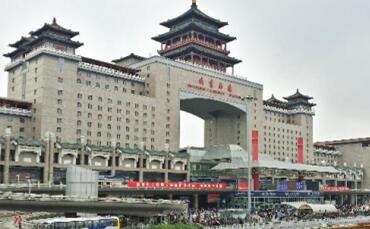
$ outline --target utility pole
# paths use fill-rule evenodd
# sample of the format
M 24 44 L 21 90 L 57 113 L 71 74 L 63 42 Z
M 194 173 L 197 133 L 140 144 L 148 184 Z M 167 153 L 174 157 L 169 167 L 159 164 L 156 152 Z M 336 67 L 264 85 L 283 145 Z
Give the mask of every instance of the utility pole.
M 252 169 L 251 168 L 251 158 L 252 146 L 251 142 L 252 138 L 252 134 L 251 121 L 252 121 L 251 116 L 252 116 L 251 107 L 252 102 L 256 100 L 256 98 L 252 96 L 247 96 L 241 99 L 246 102 L 246 150 L 248 158 L 248 162 L 247 160 L 248 166 L 248 200 L 247 213 L 248 221 L 250 220 L 251 214 L 251 185 L 252 181 L 251 174 Z

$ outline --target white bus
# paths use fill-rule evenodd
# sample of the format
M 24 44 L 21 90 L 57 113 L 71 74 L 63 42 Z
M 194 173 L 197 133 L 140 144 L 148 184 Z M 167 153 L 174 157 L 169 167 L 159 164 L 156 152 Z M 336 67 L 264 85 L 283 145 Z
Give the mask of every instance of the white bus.
M 92 217 L 70 218 L 56 218 L 44 219 L 33 221 L 33 228 L 36 229 L 121 229 L 120 218 L 112 216 L 105 216 L 99 217 Z

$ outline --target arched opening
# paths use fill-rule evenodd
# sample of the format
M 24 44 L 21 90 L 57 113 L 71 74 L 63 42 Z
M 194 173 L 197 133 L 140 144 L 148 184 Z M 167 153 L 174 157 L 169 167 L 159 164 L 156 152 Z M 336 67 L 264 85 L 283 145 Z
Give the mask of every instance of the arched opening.
M 63 156 L 62 160 L 62 164 L 67 165 L 75 164 L 74 163 L 74 155 L 70 154 L 67 154 Z
M 136 166 L 136 162 L 134 158 L 126 158 L 122 161 L 124 162 L 122 163 L 124 168 L 135 168 Z
M 228 101 L 199 95 L 188 92 L 181 92 L 180 97 L 180 107 L 181 111 L 180 120 L 180 146 L 183 147 L 189 146 L 206 147 L 217 145 L 236 144 L 241 145 L 245 136 L 245 110 L 244 104 L 233 103 Z M 217 88 L 218 84 L 213 86 Z
M 24 151 L 19 154 L 19 162 L 28 163 L 37 163 L 38 161 L 38 154 L 36 152 L 30 151 Z
M 180 147 L 183 148 L 189 146 L 200 147 L 204 147 L 204 120 L 190 113 L 181 110 L 180 115 Z
M 107 166 L 107 159 L 105 157 L 99 156 L 97 156 L 93 158 L 91 162 L 92 162 L 92 166 Z

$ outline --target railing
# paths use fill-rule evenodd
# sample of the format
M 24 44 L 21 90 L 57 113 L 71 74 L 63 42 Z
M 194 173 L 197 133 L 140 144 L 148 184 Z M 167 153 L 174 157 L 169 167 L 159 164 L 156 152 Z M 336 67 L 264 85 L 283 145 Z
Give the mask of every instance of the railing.
M 32 116 L 32 112 L 30 110 L 17 108 L 0 107 L 0 113 L 10 114 L 15 115 L 31 117 Z
M 179 47 L 192 43 L 194 43 L 198 44 L 207 48 L 210 48 L 222 53 L 226 54 L 226 55 L 230 54 L 230 51 L 224 49 L 219 47 L 219 46 L 209 43 L 199 39 L 193 38 L 188 38 L 184 40 L 182 40 L 180 41 L 170 45 L 165 48 L 166 49 L 158 50 L 158 53 L 163 53 Z

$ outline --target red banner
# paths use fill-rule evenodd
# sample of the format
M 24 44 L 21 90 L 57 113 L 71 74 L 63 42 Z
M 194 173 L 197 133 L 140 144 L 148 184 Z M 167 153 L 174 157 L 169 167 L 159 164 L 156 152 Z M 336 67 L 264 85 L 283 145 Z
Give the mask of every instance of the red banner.
M 248 191 L 248 180 L 246 179 L 239 179 L 238 182 L 238 191 L 240 192 L 244 192 Z
M 297 146 L 298 150 L 297 155 L 297 163 L 304 164 L 304 159 L 303 144 L 303 137 L 299 137 L 297 141 Z
M 331 186 L 321 186 L 320 189 L 322 191 L 346 191 L 351 190 L 348 187 L 344 186 L 337 186 L 339 187 Z
M 253 130 L 252 133 L 252 161 L 258 161 L 259 157 L 259 141 L 258 130 Z
M 201 183 L 181 182 L 143 182 L 129 181 L 128 184 L 128 188 L 139 188 L 160 189 L 210 189 L 222 190 L 226 189 L 226 184 L 222 183 L 208 183 L 210 184 L 205 183 Z
M 210 203 L 215 203 L 219 202 L 220 198 L 220 194 L 208 194 L 207 197 L 207 202 Z

